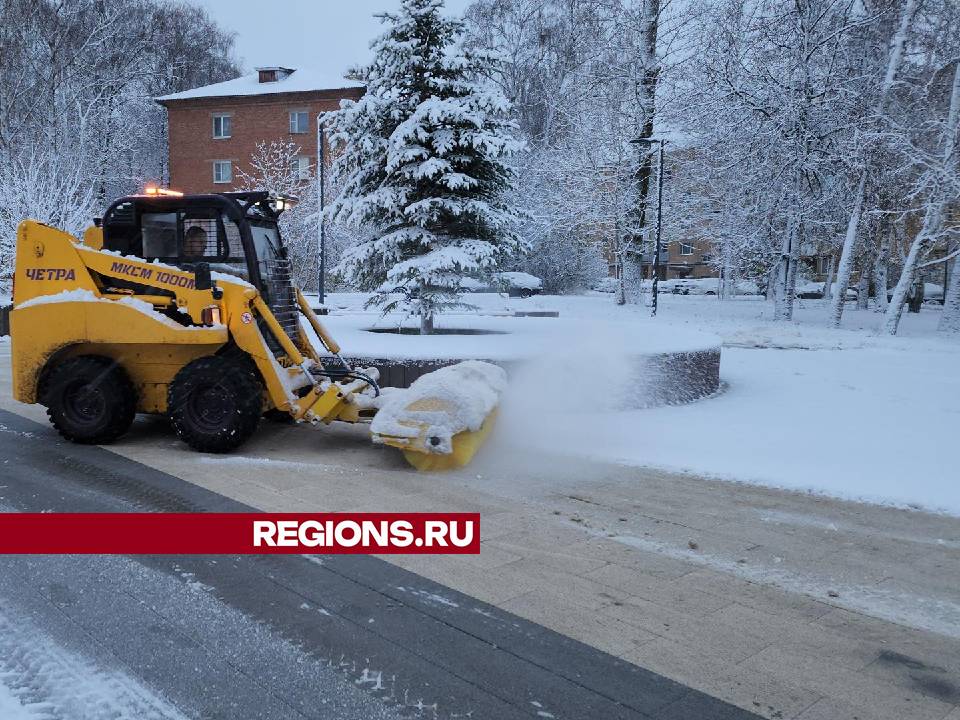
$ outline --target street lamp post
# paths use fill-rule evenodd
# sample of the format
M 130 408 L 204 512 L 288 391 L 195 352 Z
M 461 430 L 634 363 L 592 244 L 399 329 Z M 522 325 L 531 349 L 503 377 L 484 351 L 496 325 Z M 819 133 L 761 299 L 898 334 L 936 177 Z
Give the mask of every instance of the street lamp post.
M 324 215 L 325 187 L 325 135 L 323 121 L 323 113 L 317 116 L 317 160 L 318 184 L 318 264 L 319 268 L 318 275 L 318 299 L 321 309 L 325 302 L 325 219 Z
M 663 171 L 664 163 L 664 150 L 665 140 L 654 138 L 635 138 L 631 143 L 650 148 L 656 143 L 658 147 L 657 199 L 657 220 L 655 236 L 653 268 L 652 297 L 652 303 L 651 316 L 656 317 L 658 302 L 658 285 L 660 270 L 660 263 L 662 232 Z

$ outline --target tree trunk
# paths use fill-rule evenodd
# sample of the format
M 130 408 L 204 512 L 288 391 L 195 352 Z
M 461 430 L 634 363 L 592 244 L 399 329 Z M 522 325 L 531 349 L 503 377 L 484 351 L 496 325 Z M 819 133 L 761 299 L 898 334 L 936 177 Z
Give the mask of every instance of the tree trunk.
M 925 297 L 925 289 L 923 279 L 918 277 L 913 282 L 909 296 L 909 300 L 906 304 L 909 313 L 920 314 Z
M 722 272 L 722 284 L 720 290 L 720 298 L 726 300 L 737 296 L 737 286 L 731 255 L 729 249 L 725 253 L 724 262 Z
M 824 287 L 824 299 L 830 300 L 832 293 L 832 287 L 834 280 L 837 260 L 835 255 L 830 255 L 830 263 L 828 268 L 828 272 Z
M 781 259 L 769 272 L 765 297 L 766 301 L 776 301 L 777 297 L 777 279 L 780 273 L 780 268 L 782 263 Z
M 890 236 L 892 231 L 885 223 L 883 227 L 883 231 L 881 235 L 879 248 L 874 269 L 875 301 L 875 312 L 885 312 L 888 306 L 887 268 L 888 264 L 891 240 Z
M 424 307 L 421 307 L 420 316 L 420 335 L 429 335 L 433 333 L 434 329 L 434 315 L 432 309 L 428 309 Z
M 639 138 L 649 139 L 653 137 L 656 106 L 656 94 L 660 70 L 657 55 L 657 42 L 659 27 L 660 0 L 645 0 L 642 8 L 639 56 L 641 76 L 636 83 L 636 91 L 640 110 Z M 637 145 L 641 156 L 636 175 L 637 183 L 637 194 L 634 211 L 636 226 L 636 234 L 632 239 L 633 248 L 640 256 L 637 262 L 636 274 L 639 281 L 636 286 L 626 288 L 624 301 L 642 302 L 642 258 L 645 230 L 649 227 L 651 184 L 653 164 L 653 145 Z M 662 173 L 664 168 L 658 168 L 658 172 Z
M 914 290 L 912 296 L 915 307 L 918 292 L 922 304 L 922 285 L 917 289 L 917 266 L 921 258 L 926 254 L 942 223 L 944 202 L 931 202 L 927 207 L 922 228 L 912 244 L 905 260 L 901 274 L 885 314 L 884 331 L 891 335 L 896 335 L 902 314 L 904 304 L 911 290 Z
M 848 288 L 853 266 L 853 258 L 859 226 L 863 210 L 868 173 L 866 167 L 862 172 L 854 200 L 854 204 L 848 224 L 838 266 L 836 288 L 831 298 L 831 322 L 834 327 L 840 326 L 846 292 Z
M 861 270 L 860 276 L 858 280 L 857 289 L 857 310 L 867 310 L 869 305 L 870 272 L 869 271 L 872 263 L 865 261 Z
M 864 162 L 845 236 L 844 242 L 838 267 L 837 288 L 831 303 L 831 322 L 834 327 L 840 327 L 845 296 L 852 272 L 853 259 L 859 227 L 863 215 L 865 195 L 869 173 L 869 157 L 865 157 Z M 898 28 L 891 43 L 891 49 L 883 82 L 881 86 L 875 109 L 875 119 L 879 121 L 885 110 L 888 98 L 901 64 L 908 33 L 918 6 L 918 0 L 907 0 L 902 12 Z
M 620 236 L 619 216 L 615 218 L 614 227 L 617 245 L 616 253 L 618 278 L 617 287 L 617 291 L 615 295 L 616 304 L 621 306 L 626 304 L 627 300 L 626 295 L 626 285 L 625 281 L 626 265 L 625 257 L 627 240 Z
M 857 310 L 867 310 L 869 305 L 869 293 L 871 276 L 874 266 L 874 254 L 872 246 L 869 253 L 862 259 L 860 272 L 857 287 Z
M 917 266 L 932 246 L 941 230 L 946 208 L 950 198 L 944 196 L 944 190 L 937 189 L 933 198 L 928 199 L 924 216 L 923 226 L 911 246 L 885 317 L 885 331 L 892 335 L 896 335 L 902 314 L 902 308 L 909 288 L 917 281 Z M 949 112 L 943 135 L 942 172 L 949 172 L 949 164 L 953 162 L 957 139 L 958 124 L 960 124 L 960 63 L 958 63 L 954 74 Z M 923 293 L 922 278 L 919 278 L 920 304 Z
M 795 294 L 797 266 L 797 250 L 800 244 L 800 232 L 799 225 L 795 218 L 791 217 L 783 242 L 779 276 L 775 310 L 775 320 L 791 321 Z
M 951 267 L 948 285 L 945 289 L 943 312 L 937 328 L 939 332 L 950 333 L 960 333 L 960 260 L 954 259 Z

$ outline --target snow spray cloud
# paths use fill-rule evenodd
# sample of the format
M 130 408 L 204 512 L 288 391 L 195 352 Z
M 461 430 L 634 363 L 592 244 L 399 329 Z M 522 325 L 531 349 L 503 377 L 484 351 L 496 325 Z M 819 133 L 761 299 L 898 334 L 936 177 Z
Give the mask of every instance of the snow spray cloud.
M 501 408 L 493 443 L 504 470 L 529 457 L 531 448 L 539 451 L 536 461 L 541 468 L 546 456 L 561 456 L 570 450 L 569 441 L 579 423 L 589 423 L 591 416 L 613 412 L 623 406 L 623 399 L 640 379 L 626 347 L 624 329 L 614 324 L 585 322 L 558 324 L 557 332 L 545 333 L 537 355 L 509 367 L 510 384 Z

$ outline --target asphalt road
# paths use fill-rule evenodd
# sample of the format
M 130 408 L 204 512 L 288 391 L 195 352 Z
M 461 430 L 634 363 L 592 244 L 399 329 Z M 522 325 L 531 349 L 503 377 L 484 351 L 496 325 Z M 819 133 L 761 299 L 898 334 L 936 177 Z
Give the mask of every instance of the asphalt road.
M 49 658 L 67 654 L 94 669 L 98 677 L 120 678 L 116 695 L 132 717 L 255 718 L 362 718 L 415 717 L 442 718 L 748 718 L 751 714 L 370 556 L 138 556 L 1 556 L 0 561 L 0 629 L 9 628 L 0 644 L 0 672 L 19 697 L 47 703 L 54 717 L 87 717 L 61 698 L 69 673 Z M 48 428 L 0 410 L 0 510 L 75 512 L 251 511 L 246 506 L 100 448 L 65 444 Z M 149 713 L 143 710 L 144 696 L 157 707 Z

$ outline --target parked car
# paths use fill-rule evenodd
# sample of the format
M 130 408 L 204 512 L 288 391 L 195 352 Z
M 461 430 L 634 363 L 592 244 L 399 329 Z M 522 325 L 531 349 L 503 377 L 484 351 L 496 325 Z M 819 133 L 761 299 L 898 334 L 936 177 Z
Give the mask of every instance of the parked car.
M 491 292 L 492 289 L 489 283 L 485 283 L 473 278 L 465 277 L 460 279 L 460 288 L 466 292 Z
M 494 284 L 498 286 L 508 293 L 510 297 L 520 297 L 525 298 L 542 292 L 543 284 L 541 279 L 528 273 L 522 272 L 501 272 L 494 274 L 493 278 Z
M 819 283 L 810 281 L 805 278 L 798 277 L 796 281 L 795 290 L 795 297 L 802 300 L 817 299 L 823 299 L 826 283 Z M 848 287 L 845 296 L 846 300 L 856 300 L 858 297 L 858 292 L 856 288 L 852 287 Z M 836 291 L 837 287 L 836 283 L 832 283 L 832 291 Z
M 748 280 L 742 280 L 737 282 L 736 283 L 736 291 L 738 295 L 759 295 L 764 293 L 757 282 Z
M 816 283 L 803 278 L 798 277 L 796 281 L 795 290 L 795 297 L 799 299 L 809 300 L 810 299 L 822 299 L 824 296 L 825 283 Z
M 619 281 L 616 277 L 606 276 L 601 278 L 592 285 L 591 289 L 597 292 L 608 293 L 613 293 L 617 291 Z
M 662 292 L 668 292 L 681 295 L 717 295 L 719 288 L 719 282 L 718 278 L 700 278 L 696 279 L 686 278 L 681 279 L 672 279 L 658 282 L 658 290 Z
M 923 290 L 923 302 L 934 302 L 938 303 L 942 301 L 944 294 L 943 286 L 933 283 L 924 283 Z M 888 300 L 891 300 L 896 287 L 892 287 L 887 290 Z

